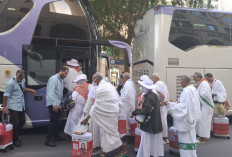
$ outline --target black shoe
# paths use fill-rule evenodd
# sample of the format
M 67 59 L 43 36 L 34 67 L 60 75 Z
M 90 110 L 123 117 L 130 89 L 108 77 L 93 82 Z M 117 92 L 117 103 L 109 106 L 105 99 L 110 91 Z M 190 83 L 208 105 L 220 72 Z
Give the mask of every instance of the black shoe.
M 58 136 L 59 137 L 55 137 L 54 140 L 55 142 L 64 141 L 65 139 L 65 138 Z
M 17 141 L 13 141 L 13 145 L 16 147 L 21 147 L 22 146 L 20 142 L 19 141 L 18 139 Z
M 50 141 L 45 141 L 45 146 L 54 147 L 56 147 L 56 144 L 54 142 Z

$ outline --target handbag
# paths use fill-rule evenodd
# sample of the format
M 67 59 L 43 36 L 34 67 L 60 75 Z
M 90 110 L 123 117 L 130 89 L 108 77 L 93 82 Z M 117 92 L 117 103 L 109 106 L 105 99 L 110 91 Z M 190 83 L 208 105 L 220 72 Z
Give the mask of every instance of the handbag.
M 145 125 L 149 123 L 147 122 L 149 122 L 151 118 L 151 114 L 154 108 L 155 107 L 152 107 L 151 112 L 150 111 L 149 115 L 143 115 L 145 114 L 137 115 L 135 116 L 135 120 L 140 124 L 141 124 Z
M 67 99 L 66 97 L 65 104 L 67 109 L 70 110 L 73 108 L 74 108 L 75 104 L 75 102 L 72 98 L 72 94 L 68 94 Z

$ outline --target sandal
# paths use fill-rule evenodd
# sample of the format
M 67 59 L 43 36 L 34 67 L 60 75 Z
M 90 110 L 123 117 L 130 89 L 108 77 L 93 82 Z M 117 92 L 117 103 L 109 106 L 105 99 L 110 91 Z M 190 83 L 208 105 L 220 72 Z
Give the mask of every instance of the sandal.
M 102 150 L 102 149 L 97 153 L 92 155 L 91 157 L 105 157 L 105 155 Z
M 116 157 L 128 157 L 128 153 L 127 150 L 124 154 L 120 154 L 120 153 L 115 156 Z
M 97 153 L 91 156 L 92 157 L 105 157 L 105 155 Z

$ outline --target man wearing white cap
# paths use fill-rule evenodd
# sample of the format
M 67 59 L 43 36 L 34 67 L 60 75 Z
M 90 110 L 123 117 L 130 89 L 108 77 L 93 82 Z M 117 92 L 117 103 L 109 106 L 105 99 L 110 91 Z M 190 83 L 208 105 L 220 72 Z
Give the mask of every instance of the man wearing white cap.
M 196 150 L 196 132 L 195 127 L 197 123 L 200 118 L 200 106 L 199 95 L 196 89 L 193 85 L 190 85 L 190 77 L 186 75 L 182 75 L 180 80 L 183 91 L 180 96 L 179 101 L 175 103 L 173 102 L 167 102 L 169 110 L 174 119 L 174 127 L 178 132 L 178 142 L 180 150 L 180 157 L 197 157 Z
M 153 81 L 148 78 L 149 77 L 145 77 L 144 76 L 143 81 L 138 81 L 138 82 L 143 88 L 144 96 L 144 100 L 142 105 L 142 109 L 138 109 L 133 112 L 132 114 L 133 116 L 140 115 L 145 115 L 149 117 L 146 123 L 141 123 L 139 128 L 143 131 L 141 136 L 141 140 L 139 148 L 137 155 L 137 157 L 148 157 L 152 156 L 155 157 L 164 156 L 164 147 L 162 137 L 162 126 L 160 112 L 160 104 L 159 97 L 153 89 L 156 88 L 154 84 L 153 86 Z
M 160 106 L 161 104 L 160 110 L 161 114 L 161 118 L 163 131 L 163 140 L 165 144 L 169 142 L 167 136 L 168 138 L 168 133 L 167 116 L 167 107 L 162 103 L 168 101 L 169 99 L 169 94 L 167 86 L 163 81 L 160 81 L 160 77 L 158 73 L 153 73 L 152 78 L 153 83 L 157 86 L 156 90 L 159 94 L 161 101 L 159 102 L 161 102 Z
M 75 102 L 75 107 L 70 110 L 67 121 L 65 127 L 64 132 L 69 135 L 72 136 L 73 130 L 74 127 L 79 123 L 80 119 L 83 114 L 83 110 L 85 106 L 86 101 L 88 97 L 89 90 L 89 86 L 90 86 L 87 82 L 87 76 L 84 74 L 80 74 L 82 75 L 77 76 L 75 80 L 72 81 L 78 85 L 74 88 L 74 90 L 72 94 L 72 98 Z
M 77 60 L 76 59 L 72 59 L 69 61 L 67 61 L 67 65 L 71 66 L 70 67 L 69 70 L 69 74 L 67 76 L 64 80 L 64 86 L 67 90 L 68 89 L 69 92 L 73 92 L 73 90 L 76 86 L 76 83 L 72 81 L 77 77 L 77 76 L 82 74 L 82 72 L 79 67 L 81 65 L 79 65 Z

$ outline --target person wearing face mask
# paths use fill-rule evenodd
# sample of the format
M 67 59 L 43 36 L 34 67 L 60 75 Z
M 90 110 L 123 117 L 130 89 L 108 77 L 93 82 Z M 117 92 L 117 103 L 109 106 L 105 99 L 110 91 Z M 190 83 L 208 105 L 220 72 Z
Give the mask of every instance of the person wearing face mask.
M 122 144 L 119 134 L 118 130 L 118 126 L 119 106 L 120 98 L 114 86 L 108 82 L 104 81 L 102 75 L 99 73 L 95 73 L 92 78 L 92 84 L 96 84 L 97 86 L 95 100 L 94 104 L 91 108 L 89 114 L 81 123 L 83 125 L 87 124 L 90 118 L 96 123 L 98 124 L 101 130 L 100 138 L 101 140 L 101 146 L 102 150 L 93 156 L 105 156 L 105 154 L 114 150 L 120 147 Z
M 148 78 L 149 77 L 144 77 L 142 82 L 139 79 L 138 83 L 142 86 L 144 94 L 144 100 L 142 105 L 142 109 L 136 109 L 132 114 L 133 116 L 140 115 L 145 115 L 150 117 L 149 121 L 145 124 L 140 124 L 140 129 L 143 131 L 141 136 L 141 140 L 139 148 L 137 155 L 137 157 L 148 157 L 152 156 L 155 157 L 164 156 L 164 148 L 162 136 L 162 125 L 160 111 L 160 104 L 159 97 L 155 89 L 156 87 L 157 86 L 153 85 L 153 81 Z
M 62 104 L 63 100 L 63 91 L 64 87 L 63 83 L 63 79 L 68 75 L 69 71 L 66 67 L 62 67 L 58 73 L 50 77 L 47 84 L 46 93 L 46 105 L 48 108 L 50 115 L 50 124 L 49 124 L 45 142 L 45 146 L 54 147 L 56 147 L 55 141 L 60 141 L 65 139 L 61 137 L 60 137 L 58 133 L 59 128 L 59 122 L 60 112 L 61 108 L 64 108 L 64 105 Z
M 199 102 L 200 100 L 201 108 L 201 117 L 197 124 L 196 128 L 196 132 L 198 136 L 200 136 L 197 142 L 200 143 L 205 143 L 206 139 L 211 137 L 210 136 L 211 123 L 212 119 L 214 110 L 214 103 L 212 99 L 212 94 L 210 86 L 207 80 L 203 78 L 201 74 L 197 72 L 195 72 L 193 76 L 194 79 L 197 84 L 198 82 L 198 85 L 196 87 L 200 97 Z
M 21 147 L 21 142 L 19 139 L 18 135 L 20 130 L 23 126 L 25 123 L 25 108 L 24 95 L 24 91 L 28 91 L 32 93 L 33 94 L 35 94 L 35 91 L 33 89 L 25 88 L 25 78 L 24 80 L 25 74 L 23 70 L 18 70 L 16 73 L 16 77 L 15 77 L 7 82 L 4 94 L 3 103 L 3 109 L 2 114 L 6 114 L 8 113 L 7 109 L 9 110 L 10 114 L 10 122 L 13 126 L 13 145 L 16 147 Z
M 90 130 L 93 134 L 93 148 L 96 148 L 101 146 L 100 132 L 100 128 L 99 125 L 90 118 L 88 122 L 89 124 L 89 132 Z M 90 86 L 89 91 L 88 98 L 85 105 L 84 109 L 83 113 L 84 111 L 85 116 L 89 115 L 89 111 L 90 111 L 92 106 L 94 103 L 96 95 L 97 84 L 93 81 L 92 82 L 92 86 Z M 99 74 L 103 77 L 103 76 L 100 72 Z
M 143 98 L 144 94 L 143 89 L 142 87 L 139 87 L 140 92 L 139 92 L 137 100 L 138 100 L 138 102 L 136 106 L 136 109 L 141 109 L 142 107 L 143 100 L 144 96 Z M 146 75 L 142 75 L 139 80 L 142 81 L 146 78 L 150 78 Z
M 86 101 L 88 97 L 89 89 L 90 85 L 87 82 L 87 76 L 84 74 L 80 74 L 82 75 L 78 75 L 75 80 L 73 80 L 77 85 L 74 89 L 72 94 L 72 98 L 75 102 L 75 107 L 70 110 L 66 124 L 64 130 L 65 133 L 71 136 L 72 136 L 73 132 L 73 128 L 79 123 L 80 119 L 83 114 L 83 110 L 85 106 Z

